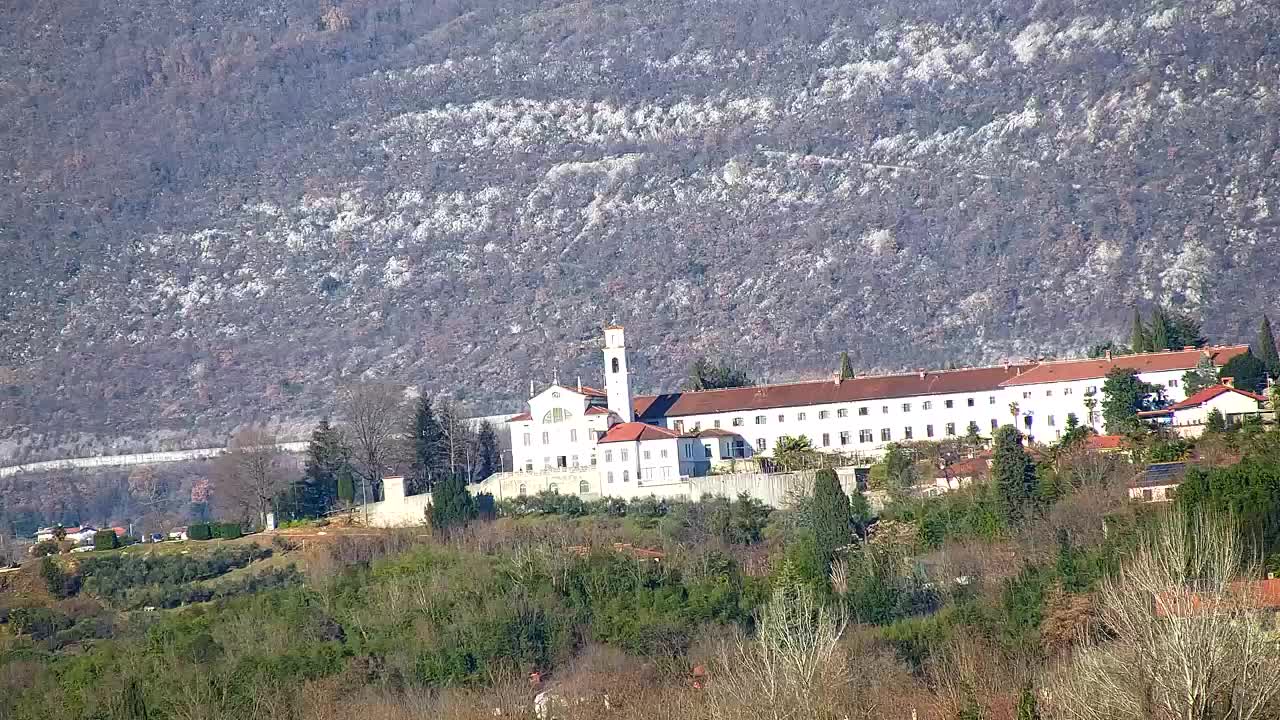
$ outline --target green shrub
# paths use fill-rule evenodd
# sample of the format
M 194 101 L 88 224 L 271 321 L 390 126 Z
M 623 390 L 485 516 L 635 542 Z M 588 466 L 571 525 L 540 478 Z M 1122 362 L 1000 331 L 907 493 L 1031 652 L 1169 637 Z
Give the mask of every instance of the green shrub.
M 40 558 L 58 554 L 60 550 L 57 542 L 53 540 L 45 540 L 33 545 L 31 552 L 33 557 Z
M 100 530 L 95 533 L 93 542 L 95 550 L 109 550 L 114 549 L 120 546 L 119 539 L 114 531 L 109 528 L 104 530 Z
M 242 529 L 240 523 L 236 522 L 218 523 L 216 529 L 218 538 L 229 540 L 240 538 L 242 535 Z
M 188 538 L 192 540 L 209 540 L 213 538 L 213 526 L 209 523 L 197 523 L 188 526 Z

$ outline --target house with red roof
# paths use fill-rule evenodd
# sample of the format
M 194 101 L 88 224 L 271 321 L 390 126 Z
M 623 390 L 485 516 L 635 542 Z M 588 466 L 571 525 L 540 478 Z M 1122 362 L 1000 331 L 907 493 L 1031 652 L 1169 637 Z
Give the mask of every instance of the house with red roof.
M 1099 358 L 1044 361 L 1001 383 L 1011 416 L 1020 430 L 1039 442 L 1053 442 L 1060 438 L 1065 429 L 1068 416 L 1075 415 L 1079 423 L 1101 433 L 1103 427 L 1101 409 L 1103 383 L 1108 373 L 1117 368 L 1134 369 L 1141 380 L 1157 387 L 1165 401 L 1175 403 L 1187 398 L 1182 383 L 1183 374 L 1196 368 L 1201 359 L 1208 359 L 1217 369 L 1233 358 L 1248 352 L 1248 345 L 1206 347 L 1118 356 L 1107 355 Z
M 599 441 L 599 451 L 602 492 L 605 496 L 626 498 L 647 496 L 652 494 L 678 497 L 684 494 L 685 478 L 707 475 L 712 465 L 702 438 L 638 421 L 614 424 Z M 677 488 L 668 492 L 667 487 Z
M 1266 398 L 1261 395 L 1235 387 L 1231 378 L 1224 378 L 1222 383 L 1205 388 L 1187 398 L 1162 409 L 1139 413 L 1140 417 L 1165 426 L 1182 437 L 1196 438 L 1205 431 L 1209 417 L 1215 410 L 1221 414 L 1227 426 L 1239 424 L 1244 418 L 1257 415 L 1265 409 Z

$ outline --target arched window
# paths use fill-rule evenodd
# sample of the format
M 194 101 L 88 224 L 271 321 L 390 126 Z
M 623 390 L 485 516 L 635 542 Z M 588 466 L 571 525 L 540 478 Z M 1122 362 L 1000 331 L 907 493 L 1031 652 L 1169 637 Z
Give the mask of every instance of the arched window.
M 629 476 L 629 471 L 627 470 L 623 470 L 622 473 L 622 482 L 629 482 L 630 477 Z
M 551 483 L 547 489 L 552 493 L 558 493 L 558 483 Z
M 586 494 L 590 493 L 590 488 L 589 484 L 586 480 L 580 481 L 579 490 L 579 494 Z
M 612 372 L 616 373 L 620 371 L 620 362 L 618 358 L 613 358 L 611 364 Z
M 567 420 L 573 416 L 567 409 L 557 407 L 550 410 L 543 415 L 542 423 L 546 424 L 559 423 Z
M 518 490 L 518 496 L 527 496 L 527 489 L 525 484 L 520 484 Z

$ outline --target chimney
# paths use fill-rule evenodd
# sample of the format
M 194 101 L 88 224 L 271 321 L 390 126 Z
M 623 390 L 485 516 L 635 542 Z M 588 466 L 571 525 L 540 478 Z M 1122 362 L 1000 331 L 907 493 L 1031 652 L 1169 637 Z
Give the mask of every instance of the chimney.
M 1221 378 L 1221 383 L 1225 386 L 1234 388 L 1234 377 L 1229 376 Z
M 926 375 L 926 372 L 922 369 L 918 371 L 918 375 L 920 379 L 925 379 Z
M 833 381 L 835 386 L 838 387 L 841 385 L 843 379 L 838 371 L 834 376 Z
M 577 391 L 581 394 L 582 390 L 581 376 L 577 376 Z
M 1108 349 L 1105 354 L 1105 358 L 1108 362 L 1112 360 L 1112 353 L 1110 349 Z

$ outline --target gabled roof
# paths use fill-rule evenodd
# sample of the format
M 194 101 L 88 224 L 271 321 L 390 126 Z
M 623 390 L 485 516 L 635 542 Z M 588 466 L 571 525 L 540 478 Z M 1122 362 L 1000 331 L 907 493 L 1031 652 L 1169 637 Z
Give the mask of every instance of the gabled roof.
M 1231 359 L 1248 351 L 1249 345 L 1233 345 L 1131 355 L 1115 356 L 1111 358 L 1083 359 L 1041 362 L 1025 372 L 1001 384 L 1006 387 L 1104 378 L 1110 370 L 1118 367 L 1134 369 L 1141 373 L 1160 372 L 1194 369 L 1202 357 L 1207 353 L 1216 366 L 1221 366 Z
M 1005 381 L 1032 367 L 1028 365 L 1009 365 L 956 370 L 919 372 L 907 374 L 860 377 L 837 382 L 833 379 L 727 389 L 679 392 L 660 395 L 638 396 L 633 400 L 637 418 L 649 420 L 661 418 L 738 411 L 745 411 L 835 403 L 912 397 L 929 395 L 970 393 L 995 390 Z
M 585 386 L 580 387 L 582 388 L 567 388 L 580 393 L 588 397 L 602 397 L 607 398 L 607 392 L 599 389 Z
M 990 468 L 989 457 L 979 456 L 961 461 L 935 471 L 935 479 L 954 478 L 970 478 L 986 474 Z
M 672 439 L 681 438 L 680 434 L 668 429 L 640 422 L 616 423 L 604 436 L 599 439 L 597 443 L 627 442 Z
M 584 414 L 589 415 L 608 415 L 611 411 L 606 407 L 593 405 L 586 409 Z
M 1171 406 L 1171 410 L 1182 410 L 1200 406 L 1206 402 L 1227 393 L 1234 393 L 1245 396 L 1260 402 L 1265 402 L 1266 398 L 1255 393 L 1223 384 L 1218 384 L 1201 390 L 1186 399 Z
M 532 420 L 531 413 L 527 411 L 520 414 L 510 417 L 507 421 L 508 423 L 515 422 L 529 421 Z

